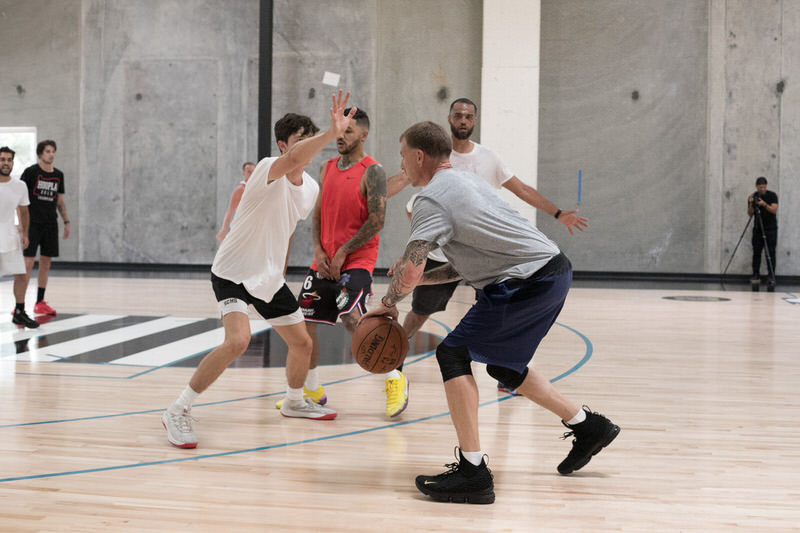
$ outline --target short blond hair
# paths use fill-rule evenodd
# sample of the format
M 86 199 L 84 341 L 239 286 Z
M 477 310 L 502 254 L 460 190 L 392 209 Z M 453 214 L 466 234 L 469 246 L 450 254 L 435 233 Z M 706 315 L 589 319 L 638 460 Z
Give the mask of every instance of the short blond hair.
M 452 149 L 450 136 L 447 133 L 441 126 L 431 121 L 422 121 L 411 126 L 401 134 L 400 140 L 405 139 L 406 145 L 410 148 L 420 150 L 428 156 L 439 159 L 449 158 Z

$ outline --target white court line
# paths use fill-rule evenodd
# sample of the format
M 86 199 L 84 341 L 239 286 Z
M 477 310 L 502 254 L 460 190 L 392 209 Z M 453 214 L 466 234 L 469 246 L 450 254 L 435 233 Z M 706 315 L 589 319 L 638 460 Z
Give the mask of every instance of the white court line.
M 53 345 L 46 346 L 39 350 L 17 354 L 20 361 L 29 354 L 37 356 L 44 354 L 65 358 L 126 341 L 206 319 L 202 318 L 184 318 L 167 316 L 165 317 L 130 326 L 118 328 L 113 330 L 92 335 Z
M 88 326 L 116 319 L 122 318 L 123 315 L 89 315 L 83 315 L 62 320 L 53 321 L 42 325 L 38 328 L 33 330 L 22 330 L 18 329 L 12 334 L 8 334 L 4 331 L 0 336 L 0 344 L 7 344 L 48 335 L 76 328 Z M 17 353 L 1 355 L 0 359 L 9 358 L 16 358 Z
M 220 327 L 216 329 L 192 336 L 157 347 L 123 357 L 109 362 L 109 364 L 119 364 L 143 366 L 164 366 L 198 353 L 212 349 L 222 344 L 224 337 L 224 328 Z M 270 328 L 269 322 L 262 320 L 250 320 L 251 332 L 255 333 Z

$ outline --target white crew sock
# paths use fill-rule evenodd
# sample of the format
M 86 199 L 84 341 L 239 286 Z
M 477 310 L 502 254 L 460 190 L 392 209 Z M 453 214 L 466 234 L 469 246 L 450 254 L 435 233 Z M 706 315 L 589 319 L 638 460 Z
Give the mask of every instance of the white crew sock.
M 304 393 L 303 388 L 292 388 L 287 386 L 286 399 L 292 401 L 302 401 L 304 397 Z
M 307 376 L 305 380 L 305 388 L 310 391 L 314 391 L 319 388 L 319 381 L 318 368 L 309 369 Z
M 179 413 L 191 409 L 193 403 L 200 394 L 196 392 L 188 385 L 187 385 L 180 395 L 168 409 L 170 412 Z
M 471 452 L 467 452 L 461 451 L 461 453 L 465 459 L 475 466 L 479 466 L 482 462 L 484 453 L 481 451 Z
M 581 408 L 575 416 L 573 417 L 568 421 L 566 423 L 571 426 L 577 424 L 578 424 L 586 420 L 586 412 Z
M 401 377 L 400 373 L 398 370 L 394 370 L 390 372 L 386 374 L 385 374 L 384 378 L 387 379 L 400 379 Z

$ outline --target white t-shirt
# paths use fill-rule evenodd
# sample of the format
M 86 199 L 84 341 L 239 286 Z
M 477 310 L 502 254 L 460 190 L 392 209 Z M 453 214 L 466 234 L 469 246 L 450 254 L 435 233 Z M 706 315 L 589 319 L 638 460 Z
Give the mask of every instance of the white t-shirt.
M 217 276 L 236 283 L 242 283 L 250 294 L 268 303 L 285 282 L 283 273 L 289 242 L 299 220 L 307 218 L 314 207 L 319 187 L 315 180 L 304 171 L 302 175 L 302 185 L 294 185 L 284 176 L 267 184 L 269 171 L 277 156 L 260 160 L 246 184 L 244 192 L 231 224 L 230 229 L 216 254 L 211 270 Z
M 0 253 L 8 252 L 18 250 L 21 246 L 20 235 L 15 223 L 15 211 L 18 206 L 28 206 L 30 203 L 28 193 L 27 185 L 18 179 L 12 178 L 8 182 L 0 183 Z
M 500 189 L 504 183 L 514 175 L 512 171 L 506 166 L 497 154 L 490 149 L 479 144 L 473 142 L 473 149 L 467 153 L 460 153 L 455 151 L 451 151 L 450 162 L 455 169 L 460 170 L 465 170 L 477 175 L 496 189 Z

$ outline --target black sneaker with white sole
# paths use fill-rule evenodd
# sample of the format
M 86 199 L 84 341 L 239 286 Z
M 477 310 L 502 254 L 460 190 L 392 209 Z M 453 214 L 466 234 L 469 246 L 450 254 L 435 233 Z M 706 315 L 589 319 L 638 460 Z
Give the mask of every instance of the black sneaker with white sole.
M 24 310 L 15 309 L 12 318 L 12 323 L 32 329 L 38 328 L 40 325 L 38 322 L 31 318 L 26 314 Z
M 563 421 L 562 422 L 570 431 L 563 435 L 562 440 L 574 435 L 573 446 L 567 457 L 558 466 L 558 472 L 564 476 L 585 466 L 591 459 L 595 455 L 612 442 L 620 432 L 620 428 L 601 414 L 592 412 L 585 406 L 582 406 L 586 414 L 586 419 L 581 423 L 570 425 Z
M 490 504 L 494 502 L 495 496 L 493 489 L 493 476 L 486 463 L 485 456 L 477 467 L 464 458 L 459 448 L 457 446 L 455 453 L 458 462 L 444 465 L 449 470 L 434 476 L 427 476 L 421 475 L 416 477 L 416 486 L 422 493 L 432 497 L 435 501 L 444 502 L 482 504 Z

